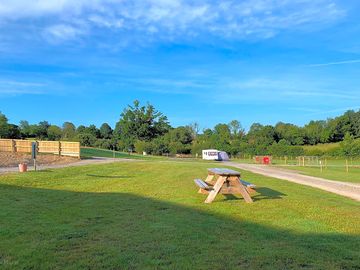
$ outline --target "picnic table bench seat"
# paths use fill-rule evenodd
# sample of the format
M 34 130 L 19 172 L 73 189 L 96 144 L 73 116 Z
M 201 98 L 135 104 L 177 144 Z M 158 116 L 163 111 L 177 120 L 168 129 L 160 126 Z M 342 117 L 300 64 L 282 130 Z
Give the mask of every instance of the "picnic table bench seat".
M 256 187 L 256 185 L 241 179 L 240 182 L 245 186 L 249 188 L 251 188 L 255 189 Z
M 200 179 L 195 179 L 194 181 L 196 185 L 200 187 L 202 189 L 204 189 L 209 191 L 213 189 L 213 188 L 209 186 L 206 182 Z

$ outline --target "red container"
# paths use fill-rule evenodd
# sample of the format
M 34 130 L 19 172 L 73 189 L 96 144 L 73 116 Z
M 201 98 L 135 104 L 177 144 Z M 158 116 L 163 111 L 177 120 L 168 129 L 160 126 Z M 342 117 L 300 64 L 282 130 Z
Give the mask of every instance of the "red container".
M 268 156 L 264 156 L 263 159 L 263 164 L 269 165 L 270 163 L 270 157 Z
M 27 170 L 27 164 L 25 163 L 20 163 L 19 166 L 19 172 L 26 172 Z

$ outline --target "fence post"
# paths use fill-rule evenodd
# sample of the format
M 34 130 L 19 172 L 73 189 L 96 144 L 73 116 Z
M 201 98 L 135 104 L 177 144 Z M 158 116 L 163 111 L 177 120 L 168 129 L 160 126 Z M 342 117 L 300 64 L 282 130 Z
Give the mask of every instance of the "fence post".
M 15 140 L 12 139 L 11 142 L 11 150 L 12 152 L 16 152 Z
M 346 171 L 348 174 L 349 171 L 348 160 L 346 158 Z
M 81 148 L 80 141 L 78 144 L 78 148 L 79 154 L 78 158 L 81 159 Z
M 61 156 L 61 141 L 59 141 L 58 144 L 58 155 Z

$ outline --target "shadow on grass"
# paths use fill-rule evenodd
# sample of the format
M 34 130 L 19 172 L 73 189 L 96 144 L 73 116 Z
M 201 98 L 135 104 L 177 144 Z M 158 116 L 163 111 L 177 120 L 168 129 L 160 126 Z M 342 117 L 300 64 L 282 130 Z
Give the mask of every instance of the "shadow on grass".
M 121 179 L 126 178 L 124 179 L 132 178 L 132 176 L 128 176 L 124 175 L 126 176 L 110 175 L 100 175 L 90 174 L 86 174 L 86 176 L 94 177 L 99 178 L 104 178 L 117 179 Z
M 287 195 L 283 193 L 276 190 L 265 187 L 257 187 L 256 190 L 258 194 L 254 196 L 252 196 L 254 200 L 254 201 L 268 199 L 282 199 L 282 197 L 287 196 Z
M 235 269 L 359 269 L 359 236 L 343 234 L 297 233 L 292 230 L 288 230 L 236 219 L 215 213 L 206 206 L 200 205 L 204 210 L 195 209 L 179 205 L 124 193 L 93 193 L 27 188 L 15 186 L 0 185 L 0 268 L 5 269 L 136 269 Z M 268 194 L 274 192 L 268 189 L 263 191 Z
M 256 189 L 257 195 L 250 194 L 254 202 L 257 201 L 261 200 L 274 199 L 282 199 L 283 196 L 287 196 L 287 195 L 278 191 L 265 187 L 257 187 Z M 241 195 L 225 194 L 220 194 L 217 196 L 222 196 L 224 197 L 224 201 L 229 200 L 243 200 L 243 198 Z

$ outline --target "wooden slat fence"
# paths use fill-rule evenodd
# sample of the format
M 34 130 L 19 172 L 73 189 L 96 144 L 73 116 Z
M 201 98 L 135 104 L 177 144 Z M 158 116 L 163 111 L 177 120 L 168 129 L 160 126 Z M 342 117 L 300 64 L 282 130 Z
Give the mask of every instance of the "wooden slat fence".
M 76 157 L 80 158 L 80 142 L 55 141 L 36 141 L 38 145 L 38 153 L 46 153 L 59 155 Z M 31 145 L 33 141 L 25 140 L 0 139 L 0 152 L 12 152 L 27 153 L 31 153 Z

